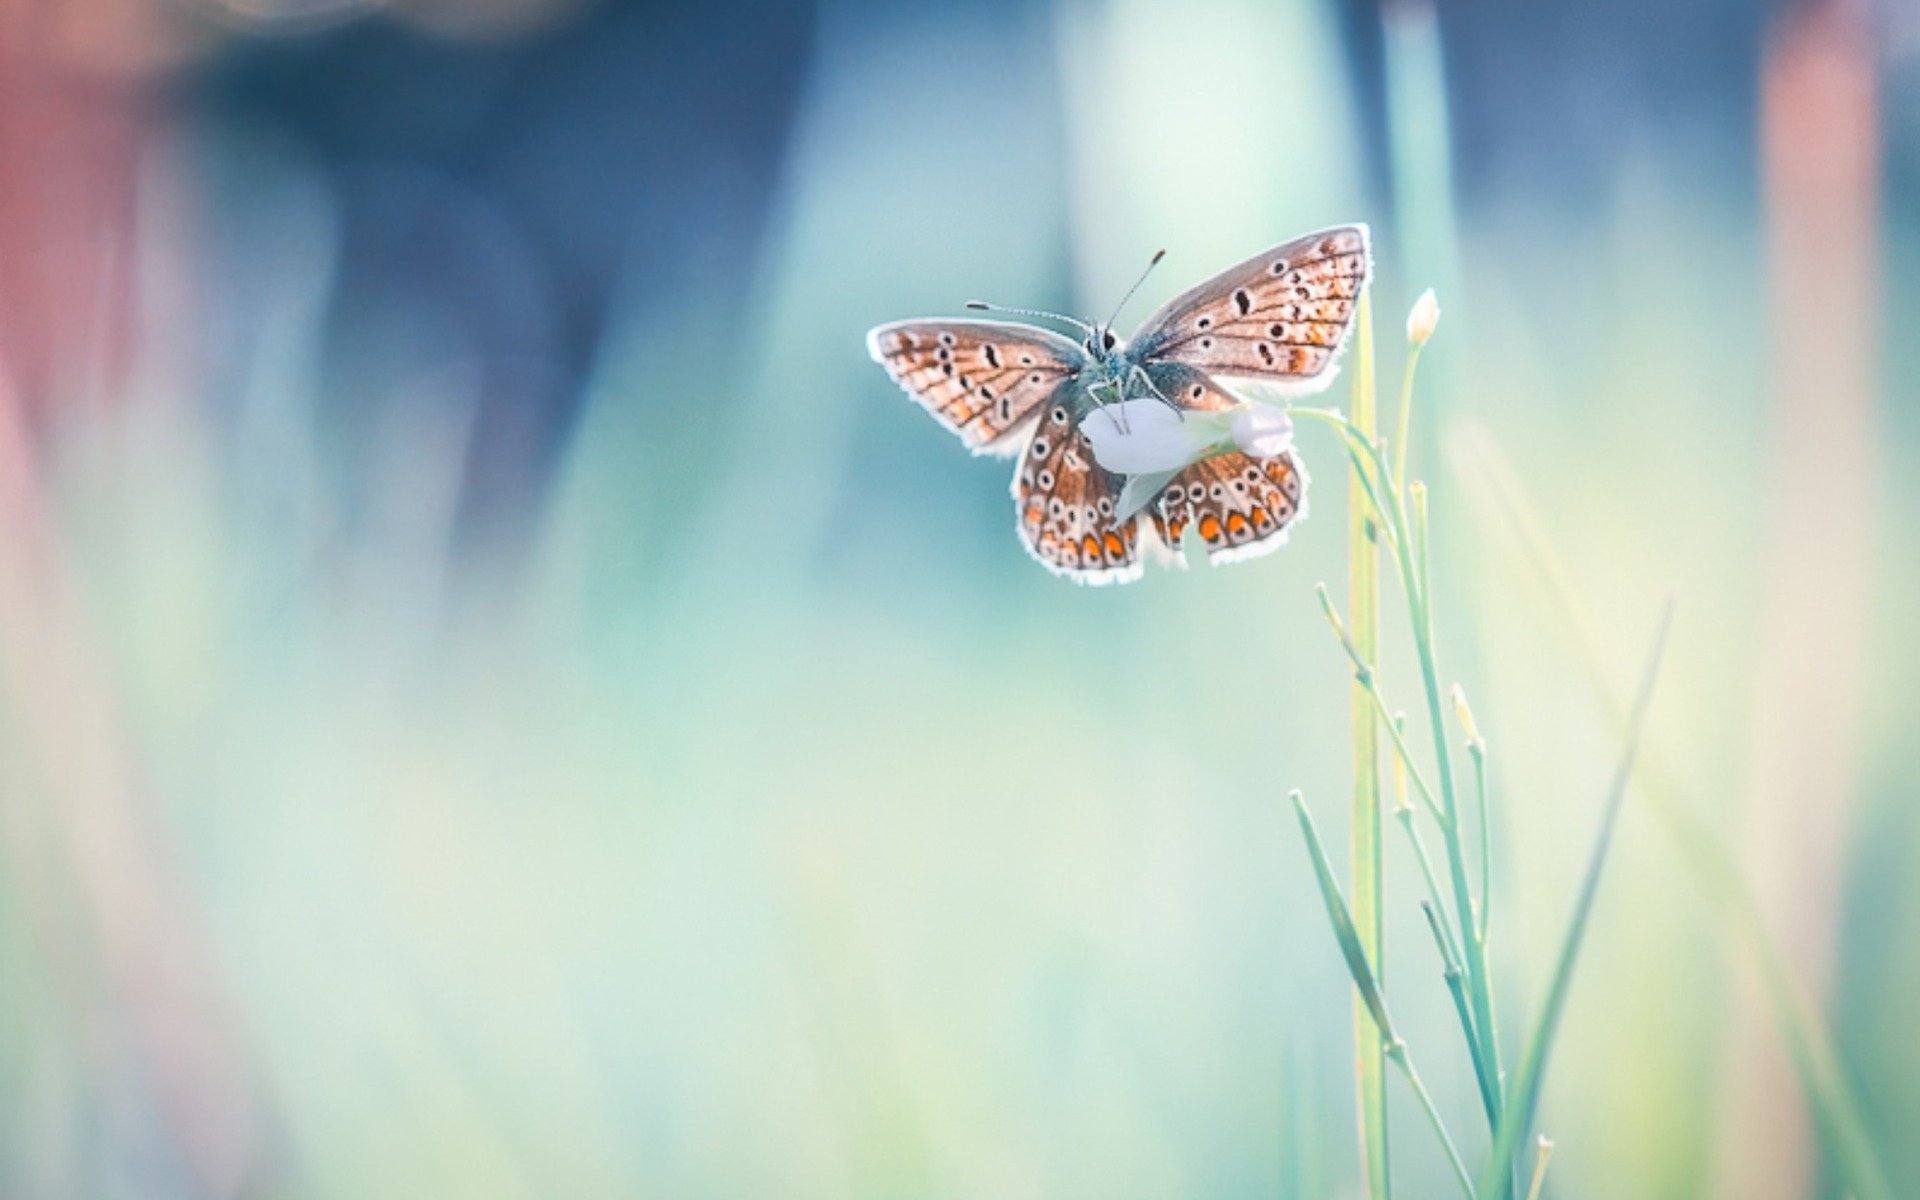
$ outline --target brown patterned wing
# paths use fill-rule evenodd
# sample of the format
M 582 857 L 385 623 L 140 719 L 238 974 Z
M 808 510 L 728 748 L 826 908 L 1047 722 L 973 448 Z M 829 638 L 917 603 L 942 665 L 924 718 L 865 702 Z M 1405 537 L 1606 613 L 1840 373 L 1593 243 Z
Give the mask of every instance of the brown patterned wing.
M 1175 477 L 1146 510 L 1159 539 L 1177 552 L 1186 529 L 1194 526 L 1204 544 L 1210 562 L 1216 564 L 1239 561 L 1263 555 L 1285 543 L 1289 526 L 1304 510 L 1306 475 L 1291 452 L 1271 458 L 1256 458 L 1236 451 L 1197 461 Z
M 1159 394 L 1182 408 L 1212 412 L 1229 411 L 1245 403 L 1244 399 L 1233 394 L 1212 379 L 1202 370 L 1178 362 L 1157 361 L 1145 363 L 1144 371 Z
M 1370 271 L 1369 233 L 1363 224 L 1328 229 L 1279 245 L 1232 268 L 1173 299 L 1144 322 L 1133 339 L 1133 350 L 1143 361 L 1161 360 L 1188 364 L 1218 375 L 1298 385 L 1322 379 L 1343 345 Z
M 1106 471 L 1096 463 L 1088 443 L 1064 404 L 1049 405 L 1022 457 L 1013 482 L 1019 536 L 1031 555 L 1050 571 L 1080 583 L 1097 585 L 1132 581 L 1142 574 L 1140 517 L 1115 522 L 1113 514 L 1125 478 Z
M 1003 455 L 1019 452 L 1019 438 L 1011 436 L 1063 385 L 1069 383 L 1089 361 L 1083 349 L 1069 338 L 1035 327 L 1008 322 L 919 320 L 880 325 L 868 334 L 869 353 L 906 392 L 962 439 L 973 453 Z

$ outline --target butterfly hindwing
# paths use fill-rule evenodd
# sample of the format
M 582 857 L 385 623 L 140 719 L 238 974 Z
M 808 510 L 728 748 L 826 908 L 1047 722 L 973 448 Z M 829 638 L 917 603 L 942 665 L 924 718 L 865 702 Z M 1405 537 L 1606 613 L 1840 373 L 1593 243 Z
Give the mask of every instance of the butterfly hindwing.
M 1193 527 L 1201 538 L 1211 563 L 1237 562 L 1269 552 L 1285 542 L 1289 526 L 1304 508 L 1305 475 L 1291 452 L 1268 458 L 1255 458 L 1238 450 L 1199 461 L 1182 470 L 1147 508 L 1156 534 L 1167 546 L 1177 549 L 1187 528 Z
M 1074 341 L 1043 329 L 1009 322 L 928 320 L 898 322 L 878 327 L 868 334 L 868 351 L 904 390 L 965 442 L 975 454 L 1006 454 L 1018 451 L 1020 439 L 1011 436 L 1050 398 L 1078 374 L 1088 361 L 1085 351 Z
M 1116 522 L 1114 516 L 1124 477 L 1107 472 L 1096 463 L 1090 445 L 1063 402 L 1047 407 L 1027 444 L 1013 481 L 1018 533 L 1031 555 L 1051 572 L 1090 585 L 1136 580 L 1142 572 L 1139 518 L 1135 517 Z
M 1284 544 L 1287 529 L 1304 507 L 1305 476 L 1291 453 L 1262 459 L 1235 450 L 1193 463 L 1174 476 L 1145 510 L 1157 537 L 1177 552 L 1187 527 L 1196 528 L 1211 562 L 1228 562 L 1256 556 Z M 1220 413 L 1237 407 L 1240 401 L 1198 369 L 1176 362 L 1149 363 L 1148 374 L 1157 390 L 1185 410 Z
M 1342 347 L 1370 270 L 1367 229 L 1362 225 L 1334 227 L 1274 247 L 1177 296 L 1143 323 L 1132 343 L 1141 359 L 1183 363 L 1223 376 L 1298 384 L 1322 377 Z

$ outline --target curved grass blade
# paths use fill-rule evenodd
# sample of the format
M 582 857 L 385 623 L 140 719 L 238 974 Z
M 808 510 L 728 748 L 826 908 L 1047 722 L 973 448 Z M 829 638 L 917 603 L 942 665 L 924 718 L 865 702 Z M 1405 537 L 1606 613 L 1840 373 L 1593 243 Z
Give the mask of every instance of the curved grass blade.
M 1656 757 L 1642 771 L 1650 778 L 1642 790 L 1656 819 L 1676 845 L 1693 878 L 1743 941 L 1759 972 L 1765 996 L 1793 1060 L 1801 1091 L 1835 1169 L 1855 1200 L 1890 1200 L 1893 1194 L 1864 1121 L 1859 1101 L 1819 1009 L 1782 957 L 1753 894 L 1725 846 L 1682 799 L 1672 773 Z M 1481 483 L 1482 497 L 1536 575 L 1572 640 L 1587 680 L 1610 717 L 1623 727 L 1627 718 L 1607 679 L 1587 615 L 1570 585 L 1512 464 L 1485 429 L 1477 429 L 1457 443 L 1472 460 L 1462 476 Z
M 1508 1104 L 1478 1190 L 1485 1195 L 1504 1194 L 1511 1180 L 1514 1153 L 1531 1126 L 1548 1057 L 1564 1005 L 1631 774 L 1671 624 L 1674 605 L 1670 600 L 1664 611 L 1634 705 L 1625 744 L 1606 798 L 1601 820 L 1568 928 L 1562 941 L 1547 995 L 1514 1077 Z

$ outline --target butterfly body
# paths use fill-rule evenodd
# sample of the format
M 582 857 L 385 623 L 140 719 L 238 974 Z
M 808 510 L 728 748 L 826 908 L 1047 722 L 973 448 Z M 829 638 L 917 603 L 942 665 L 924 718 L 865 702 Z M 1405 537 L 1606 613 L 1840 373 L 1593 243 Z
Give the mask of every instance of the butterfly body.
M 1215 376 L 1310 390 L 1326 384 L 1370 270 L 1366 227 L 1343 225 L 1272 247 L 1169 301 L 1124 342 L 1108 326 L 1077 322 L 1086 336 L 1078 341 L 1038 326 L 1006 321 L 928 319 L 880 325 L 868 334 L 869 352 L 908 393 L 977 453 L 1020 457 L 1013 482 L 1017 530 L 1029 553 L 1051 571 L 1086 584 L 1116 583 L 1140 577 L 1144 552 L 1158 545 L 1177 554 L 1187 528 L 1196 529 L 1211 563 L 1229 562 L 1267 552 L 1284 542 L 1287 529 L 1304 508 L 1305 475 L 1291 451 L 1260 459 L 1235 450 L 1203 458 L 1174 473 L 1142 514 L 1123 512 L 1118 502 L 1126 479 L 1098 463 L 1081 425 L 1101 405 L 1152 397 L 1180 412 L 1223 412 L 1242 404 Z
M 1098 330 L 1080 343 L 1088 359 L 1057 397 L 1067 406 L 1073 421 L 1076 425 L 1097 407 L 1130 399 L 1141 398 L 1152 393 L 1152 383 L 1127 343 L 1119 339 L 1109 331 Z

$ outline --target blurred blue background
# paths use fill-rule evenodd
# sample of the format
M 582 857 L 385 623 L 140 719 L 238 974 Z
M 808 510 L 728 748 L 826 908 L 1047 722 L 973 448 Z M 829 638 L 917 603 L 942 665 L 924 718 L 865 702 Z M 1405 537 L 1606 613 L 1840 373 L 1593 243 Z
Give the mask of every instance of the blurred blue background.
M 971 459 L 866 358 L 867 327 L 985 299 L 1103 315 L 1156 247 L 1170 250 L 1129 315 L 1270 244 L 1335 221 L 1372 224 L 1380 377 L 1398 382 L 1406 307 L 1432 285 L 1446 315 L 1423 360 L 1414 470 L 1432 486 L 1443 668 L 1468 689 L 1492 747 L 1500 854 L 1495 955 L 1514 1015 L 1536 1006 L 1619 741 L 1584 667 L 1624 691 L 1670 593 L 1680 613 L 1649 739 L 1542 1109 L 1555 1197 L 1840 1195 L 1723 897 L 1652 812 L 1684 811 L 1711 831 L 1835 1041 L 1896 1194 L 1920 1194 L 1920 1055 L 1907 1028 L 1920 973 L 1920 750 L 1913 743 L 1920 424 L 1920 11 L 1897 0 L 1350 3 L 1311 1 L 646 4 L 561 0 L 11 0 L 0 21 L 0 1195 L 26 1197 L 1358 1196 L 1348 985 L 1283 796 L 1299 785 L 1342 839 L 1350 678 L 1312 593 L 1346 578 L 1344 462 L 1323 429 L 1301 429 L 1312 511 L 1279 555 L 1086 592 L 1045 575 L 1017 545 L 1002 463 Z M 1389 843 L 1388 968 L 1397 1014 L 1442 1107 L 1478 1155 L 1475 1093 L 1419 917 L 1412 857 Z M 1412 1197 L 1452 1186 L 1404 1091 L 1394 1091 L 1396 1182 Z M 1399 606 L 1389 593 L 1384 681 L 1398 704 L 1418 706 Z M 1586 617 L 1571 629 L 1518 529 L 1531 523 Z

